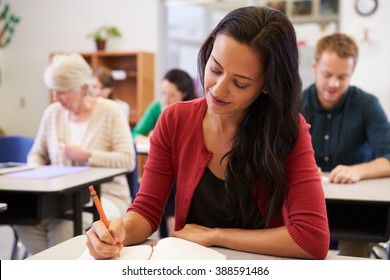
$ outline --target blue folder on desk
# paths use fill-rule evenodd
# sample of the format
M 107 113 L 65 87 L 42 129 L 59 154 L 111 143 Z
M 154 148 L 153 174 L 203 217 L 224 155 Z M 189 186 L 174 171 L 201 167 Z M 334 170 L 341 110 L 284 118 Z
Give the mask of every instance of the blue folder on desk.
M 84 171 L 90 168 L 89 166 L 42 166 L 30 170 L 11 173 L 12 174 L 7 174 L 6 176 L 18 178 L 37 178 L 39 179 L 50 178 L 67 175 L 77 173 L 83 171 Z

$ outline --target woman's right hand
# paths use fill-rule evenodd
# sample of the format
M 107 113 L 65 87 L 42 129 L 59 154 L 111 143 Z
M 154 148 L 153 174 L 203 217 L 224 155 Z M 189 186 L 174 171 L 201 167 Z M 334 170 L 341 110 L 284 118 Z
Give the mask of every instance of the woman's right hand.
M 101 220 L 94 222 L 91 228 L 86 232 L 87 238 L 86 246 L 88 247 L 90 255 L 96 259 L 107 259 L 115 257 L 119 255 L 122 248 L 126 233 L 123 221 L 121 218 L 117 218 L 111 221 L 108 229 Z

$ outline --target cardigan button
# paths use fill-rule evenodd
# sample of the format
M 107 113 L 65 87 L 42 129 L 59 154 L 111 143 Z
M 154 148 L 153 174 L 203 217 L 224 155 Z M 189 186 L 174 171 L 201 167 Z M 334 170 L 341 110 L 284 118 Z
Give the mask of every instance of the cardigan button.
M 329 157 L 327 156 L 325 156 L 324 159 L 325 162 L 328 162 L 329 161 Z

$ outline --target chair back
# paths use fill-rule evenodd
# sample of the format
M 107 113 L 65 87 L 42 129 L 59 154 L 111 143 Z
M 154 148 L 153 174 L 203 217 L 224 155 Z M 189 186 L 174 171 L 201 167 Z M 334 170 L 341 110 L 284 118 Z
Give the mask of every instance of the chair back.
M 0 162 L 20 162 L 24 163 L 27 162 L 27 156 L 35 140 L 32 138 L 21 136 L 2 136 L 0 139 Z

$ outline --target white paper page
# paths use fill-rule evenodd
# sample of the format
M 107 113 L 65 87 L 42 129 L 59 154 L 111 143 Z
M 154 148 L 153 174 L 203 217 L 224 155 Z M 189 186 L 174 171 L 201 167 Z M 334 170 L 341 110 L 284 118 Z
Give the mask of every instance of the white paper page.
M 120 253 L 120 257 L 115 257 L 111 259 L 113 260 L 147 260 L 152 252 L 152 249 L 150 245 L 137 245 L 133 246 L 123 247 Z M 89 253 L 88 249 L 87 248 L 79 258 L 81 260 L 95 260 Z
M 169 237 L 158 241 L 158 243 L 155 247 L 151 259 L 158 260 L 223 260 L 227 259 L 226 256 L 212 249 L 200 245 L 196 243 L 185 240 L 179 238 Z

